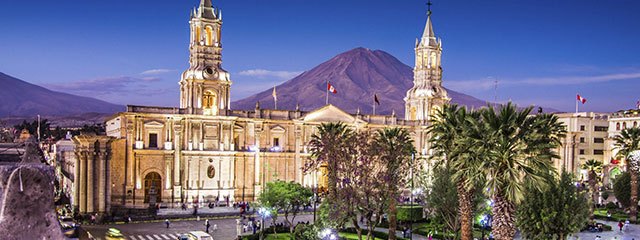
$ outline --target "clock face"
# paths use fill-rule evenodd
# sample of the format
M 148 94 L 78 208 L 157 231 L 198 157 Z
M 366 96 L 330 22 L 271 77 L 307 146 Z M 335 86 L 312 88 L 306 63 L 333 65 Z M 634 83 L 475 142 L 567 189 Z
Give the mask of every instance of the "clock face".
M 214 178 L 215 176 L 215 170 L 214 166 L 210 165 L 207 169 L 207 176 L 210 178 Z
M 207 67 L 205 70 L 206 73 L 209 74 L 213 74 L 214 72 L 212 68 L 211 67 Z

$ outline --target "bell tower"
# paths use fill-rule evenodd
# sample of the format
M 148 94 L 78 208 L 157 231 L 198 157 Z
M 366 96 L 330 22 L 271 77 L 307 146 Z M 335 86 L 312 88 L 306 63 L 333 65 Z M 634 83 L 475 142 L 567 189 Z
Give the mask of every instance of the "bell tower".
M 190 67 L 182 73 L 180 83 L 180 108 L 187 109 L 188 114 L 221 115 L 226 115 L 230 102 L 230 90 L 231 82 L 229 73 L 222 68 L 221 50 L 222 52 L 221 37 L 222 15 L 221 10 L 214 8 L 210 0 L 201 0 L 200 5 L 192 10 L 190 18 L 190 39 L 189 48 L 190 54 L 189 61 Z
M 446 91 L 442 86 L 442 69 L 441 64 L 442 44 L 440 39 L 436 37 L 433 28 L 431 18 L 431 1 L 428 4 L 427 22 L 421 39 L 416 39 L 415 50 L 414 86 L 408 90 L 405 99 L 405 120 L 429 120 L 436 110 L 440 108 L 450 100 Z

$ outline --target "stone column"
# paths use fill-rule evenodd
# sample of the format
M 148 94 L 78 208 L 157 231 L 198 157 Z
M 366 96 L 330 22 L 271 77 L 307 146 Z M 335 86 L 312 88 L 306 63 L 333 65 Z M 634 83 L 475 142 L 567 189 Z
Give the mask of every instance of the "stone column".
M 74 175 L 73 194 L 74 198 L 73 205 L 76 209 L 80 210 L 80 183 L 81 165 L 80 163 L 82 158 L 82 154 L 78 151 L 80 150 L 78 148 L 75 153 L 74 166 Z
M 94 182 L 95 174 L 95 167 L 94 165 L 95 161 L 94 157 L 95 157 L 94 152 L 91 152 L 89 156 L 87 158 L 87 172 L 86 176 L 87 180 L 87 192 L 86 196 L 87 200 L 86 202 L 87 207 L 86 208 L 87 212 L 92 213 L 95 211 L 94 204 L 94 194 L 95 186 Z
M 106 159 L 107 153 L 104 145 L 107 142 L 100 142 L 100 149 L 98 153 L 98 162 L 97 160 L 98 165 L 97 169 L 98 183 L 98 212 L 102 213 L 106 212 L 106 200 L 105 202 L 106 197 L 107 181 L 106 183 L 107 178 L 106 173 L 107 168 L 106 163 Z
M 128 122 L 127 127 L 127 140 L 126 153 L 127 165 L 126 167 L 127 171 L 126 175 L 129 177 L 126 180 L 126 184 L 128 189 L 129 189 L 133 188 L 135 183 L 134 176 L 134 170 L 133 172 L 134 166 L 134 150 L 133 146 L 136 142 L 138 137 L 134 138 L 134 132 L 136 131 L 134 127 L 134 123 L 132 122 Z
M 110 164 L 111 162 L 109 153 L 111 149 L 110 146 L 106 152 L 105 159 L 105 164 L 106 186 L 105 207 L 106 212 L 111 210 L 112 191 L 112 187 L 120 187 L 118 186 L 111 186 L 112 182 L 110 173 L 111 171 L 111 166 Z M 126 195 L 126 192 L 121 193 Z
M 87 157 L 87 153 L 85 149 L 80 149 L 80 158 L 78 162 L 80 163 L 78 167 L 79 169 L 79 180 L 76 184 L 76 188 L 79 190 L 77 194 L 78 198 L 79 206 L 79 213 L 86 213 L 87 211 Z
M 181 135 L 181 126 L 180 124 L 176 122 L 173 127 L 174 135 L 174 152 L 173 173 L 173 179 L 174 185 L 178 186 L 181 184 L 180 181 L 180 168 L 181 152 L 182 148 Z
M 304 184 L 302 180 L 302 169 L 301 171 L 302 164 L 302 160 L 300 154 L 300 153 L 302 146 L 302 138 L 301 134 L 303 129 L 303 125 L 297 125 L 296 123 L 294 135 L 295 136 L 294 161 L 294 171 L 293 169 L 294 174 L 294 178 L 295 182 L 302 184 Z

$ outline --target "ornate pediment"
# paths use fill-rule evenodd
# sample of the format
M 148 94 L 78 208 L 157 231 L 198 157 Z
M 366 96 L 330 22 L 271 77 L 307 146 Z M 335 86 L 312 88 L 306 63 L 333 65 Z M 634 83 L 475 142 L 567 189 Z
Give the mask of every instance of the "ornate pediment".
M 310 112 L 301 117 L 300 120 L 304 122 L 342 122 L 351 124 L 354 123 L 366 123 L 365 121 L 358 119 L 350 114 L 340 109 L 333 105 L 330 104 L 323 107 Z
M 284 128 L 281 126 L 277 125 L 271 128 L 271 132 L 278 133 L 284 133 L 286 131 L 285 128 Z
M 164 125 L 164 123 L 154 120 L 150 120 L 152 121 L 148 121 L 144 123 L 144 126 L 147 127 L 163 127 Z

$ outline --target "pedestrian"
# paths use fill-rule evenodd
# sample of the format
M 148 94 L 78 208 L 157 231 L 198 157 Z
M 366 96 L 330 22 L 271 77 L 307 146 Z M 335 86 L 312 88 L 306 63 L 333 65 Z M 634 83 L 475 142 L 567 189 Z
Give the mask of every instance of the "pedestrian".
M 169 228 L 170 224 L 170 223 L 169 219 L 165 219 L 166 228 Z
M 623 229 L 624 224 L 623 223 L 621 219 L 618 224 L 619 230 L 620 231 L 624 230 Z
M 218 227 L 217 228 L 217 224 L 214 224 L 213 226 L 213 230 L 214 232 L 217 231 Z
M 209 233 L 210 224 L 208 219 L 205 220 L 205 225 L 206 229 L 205 232 L 208 233 Z
M 624 230 L 628 230 L 630 223 L 631 222 L 627 219 L 624 224 Z
M 611 214 L 610 210 L 607 210 L 607 220 L 610 221 L 611 221 Z

